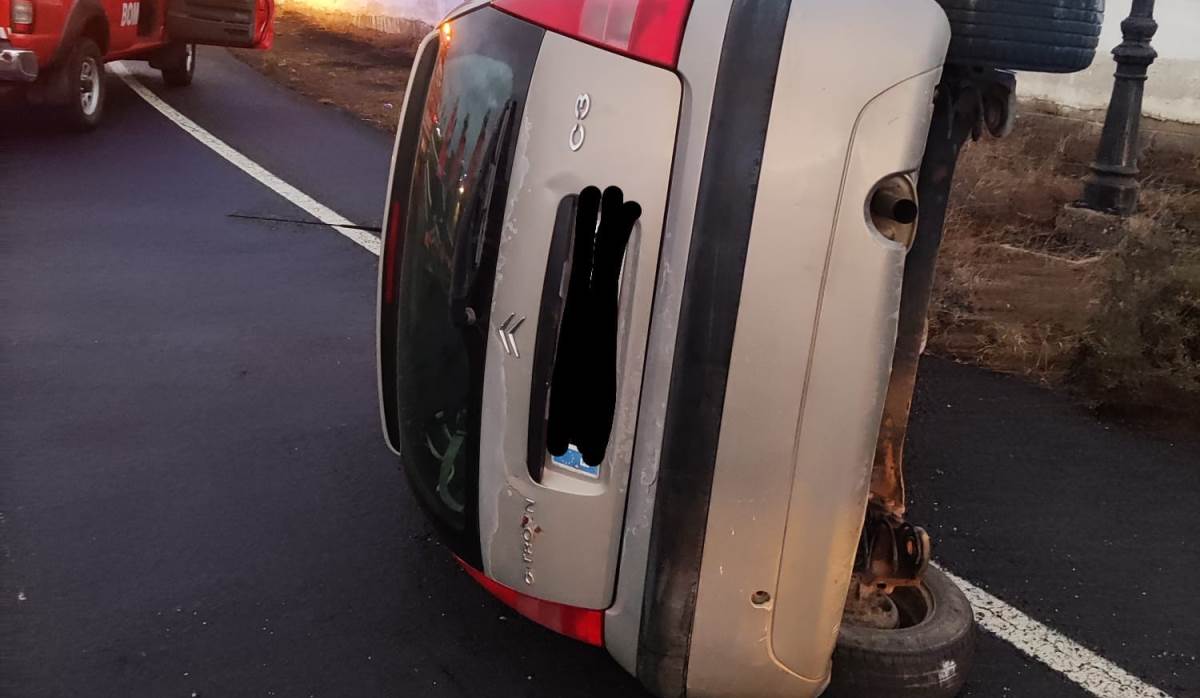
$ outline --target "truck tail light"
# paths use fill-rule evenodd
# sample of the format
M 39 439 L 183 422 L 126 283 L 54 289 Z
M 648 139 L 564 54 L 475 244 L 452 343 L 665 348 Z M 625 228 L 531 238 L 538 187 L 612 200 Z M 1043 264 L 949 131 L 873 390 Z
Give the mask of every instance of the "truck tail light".
M 603 646 L 603 627 L 604 611 L 579 608 L 542 600 L 525 595 L 490 578 L 472 567 L 461 559 L 456 557 L 461 567 L 479 584 L 488 592 L 523 616 L 549 629 L 561 634 L 597 647 Z
M 508 13 L 557 32 L 654 64 L 672 69 L 676 67 L 684 30 L 693 0 L 495 0 L 494 6 Z
M 33 0 L 13 0 L 11 11 L 12 31 L 15 33 L 32 33 L 35 16 Z

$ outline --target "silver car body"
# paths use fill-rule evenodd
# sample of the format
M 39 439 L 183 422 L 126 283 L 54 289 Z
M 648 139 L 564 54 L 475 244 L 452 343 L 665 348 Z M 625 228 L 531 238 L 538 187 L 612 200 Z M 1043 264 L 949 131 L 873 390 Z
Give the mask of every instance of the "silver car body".
M 949 34 L 947 19 L 934 0 L 793 0 L 789 3 L 701 0 L 693 5 L 676 72 L 653 66 L 548 31 L 542 40 L 517 135 L 492 298 L 479 439 L 478 532 L 484 574 L 532 598 L 605 612 L 604 644 L 616 660 L 658 694 L 693 696 L 817 696 L 825 687 L 866 503 L 871 464 L 893 352 L 905 247 L 884 237 L 871 223 L 867 204 L 881 180 L 918 171 Z M 560 467 L 548 455 L 540 479 L 527 466 L 533 345 L 556 206 L 586 185 L 617 185 L 644 208 L 621 273 L 617 412 L 608 454 L 595 476 Z M 737 295 L 720 299 L 734 312 L 708 318 L 689 301 L 703 281 L 696 276 L 713 236 L 711 191 L 736 171 L 714 172 L 723 155 L 742 146 L 724 126 L 751 123 L 761 121 L 758 150 L 745 158 L 742 249 L 730 278 Z M 724 362 L 713 375 L 692 376 L 693 364 L 676 359 L 692 346 L 697 318 L 728 334 Z M 715 380 L 705 412 L 713 429 L 681 433 L 678 424 L 694 424 L 679 396 Z M 731 44 L 764 36 L 754 49 L 772 70 L 738 76 Z M 762 105 L 726 104 L 737 88 L 765 93 Z M 493 10 L 476 1 L 451 14 L 453 21 Z M 686 466 L 698 451 L 708 455 L 697 460 L 698 500 Z M 410 89 L 405 111 L 419 109 L 425 95 Z M 381 381 L 385 418 L 393 396 Z M 683 518 L 670 509 L 690 497 Z

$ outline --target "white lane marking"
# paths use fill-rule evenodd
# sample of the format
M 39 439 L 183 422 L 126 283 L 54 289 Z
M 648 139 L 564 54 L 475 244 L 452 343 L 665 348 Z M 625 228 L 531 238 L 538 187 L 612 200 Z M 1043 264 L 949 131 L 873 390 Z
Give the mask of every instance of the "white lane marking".
M 976 586 L 944 569 L 940 568 L 965 594 L 973 607 L 979 626 L 1016 647 L 1020 651 L 1066 677 L 1098 698 L 1171 698 L 1165 691 L 1146 683 L 1090 650 Z
M 1109 661 L 969 582 L 943 569 L 946 574 L 965 594 L 974 608 L 978 624 L 984 629 L 1011 644 L 1027 655 L 1060 673 L 1098 698 L 1172 698 L 1169 694 L 1142 681 Z M 143 85 L 121 63 L 112 63 L 114 70 L 129 87 L 166 117 L 233 164 L 314 217 L 376 255 L 380 253 L 380 240 L 364 231 L 345 227 L 353 223 L 279 178 L 249 159 L 173 108 Z
M 283 180 L 248 158 L 171 106 L 139 82 L 126 66 L 119 61 L 108 65 L 138 95 L 167 118 L 216 153 L 294 205 L 375 255 L 380 255 L 380 239 L 368 232 L 352 227 L 354 223 Z

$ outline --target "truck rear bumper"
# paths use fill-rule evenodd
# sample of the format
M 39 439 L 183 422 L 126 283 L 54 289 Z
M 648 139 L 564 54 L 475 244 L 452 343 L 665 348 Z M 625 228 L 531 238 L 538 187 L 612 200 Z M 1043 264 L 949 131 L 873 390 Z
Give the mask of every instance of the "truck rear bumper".
M 31 50 L 5 48 L 0 50 L 0 81 L 32 82 L 38 77 L 38 62 L 36 54 Z

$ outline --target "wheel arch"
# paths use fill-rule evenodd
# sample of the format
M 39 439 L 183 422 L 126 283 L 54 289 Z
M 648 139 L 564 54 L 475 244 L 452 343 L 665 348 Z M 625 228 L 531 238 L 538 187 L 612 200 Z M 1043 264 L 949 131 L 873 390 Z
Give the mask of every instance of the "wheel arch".
M 64 60 L 78 39 L 86 37 L 92 39 L 98 46 L 102 56 L 108 52 L 109 42 L 109 21 L 103 7 L 98 0 L 78 0 L 70 10 L 61 42 L 54 56 L 54 64 Z

